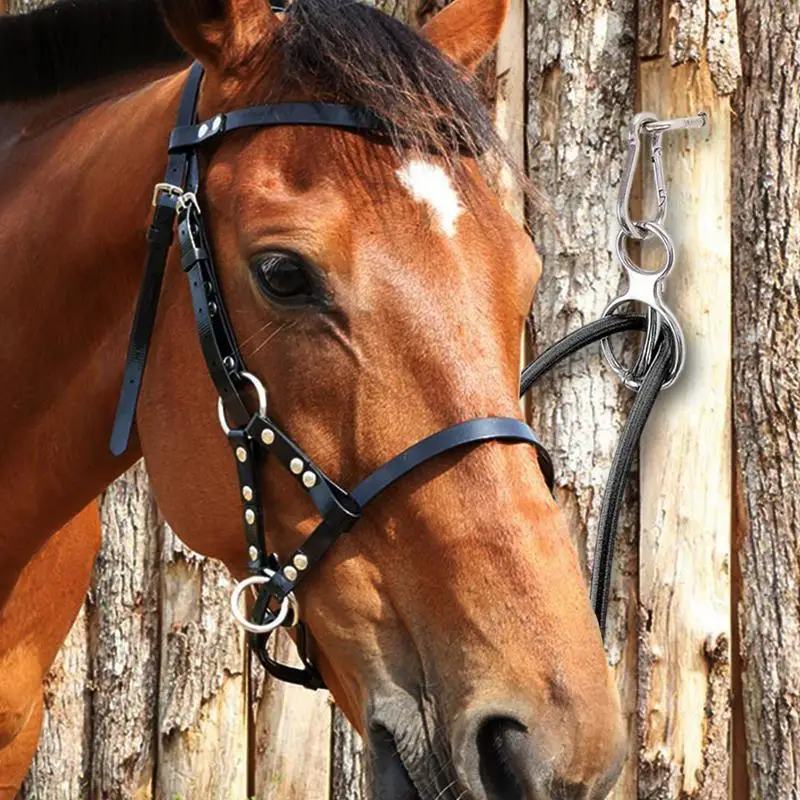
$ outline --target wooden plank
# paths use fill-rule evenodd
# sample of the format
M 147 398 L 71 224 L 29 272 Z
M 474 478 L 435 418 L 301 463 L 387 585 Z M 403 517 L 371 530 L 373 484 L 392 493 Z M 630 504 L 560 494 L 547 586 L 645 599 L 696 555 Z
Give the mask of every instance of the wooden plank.
M 44 714 L 39 747 L 19 795 L 19 800 L 89 800 L 88 781 L 90 766 L 90 695 L 87 688 L 90 684 L 88 649 L 89 634 L 86 615 L 82 609 L 52 666 L 44 685 Z
M 730 672 L 731 401 L 730 397 L 731 329 L 730 174 L 731 164 L 729 83 L 721 86 L 702 54 L 706 51 L 705 1 L 682 4 L 661 27 L 673 37 L 659 48 L 664 56 L 639 62 L 641 106 L 663 118 L 686 116 L 703 109 L 710 115 L 710 127 L 701 132 L 669 134 L 665 139 L 665 170 L 671 195 L 666 227 L 675 241 L 678 260 L 667 290 L 668 300 L 683 325 L 688 350 L 687 367 L 679 384 L 661 396 L 642 440 L 640 464 L 641 502 L 641 542 L 640 765 L 639 797 L 722 799 L 729 796 Z M 660 263 L 664 252 L 656 252 L 644 262 L 650 266 Z M 735 42 L 735 8 L 728 20 Z
M 161 625 L 158 713 L 158 756 L 155 790 L 156 797 L 170 799 L 199 797 L 216 800 L 247 796 L 248 742 L 244 636 L 235 624 L 228 603 L 234 583 L 226 568 L 216 560 L 204 558 L 186 547 L 167 526 L 163 526 L 160 570 L 161 592 L 160 603 Z
M 507 20 L 497 45 L 496 68 L 495 106 L 494 110 L 496 126 L 508 149 L 517 164 L 524 168 L 525 158 L 525 43 L 526 39 L 525 20 L 525 0 L 511 0 Z M 504 204 L 520 223 L 525 222 L 525 197 L 511 170 L 505 165 L 500 175 L 500 196 Z
M 369 783 L 368 777 L 370 773 L 367 762 L 369 755 L 365 749 L 361 738 L 355 731 L 339 709 L 334 706 L 333 713 L 333 762 L 335 766 L 332 781 L 331 800 L 370 800 Z
M 800 684 L 800 512 L 797 487 L 800 483 L 800 368 L 800 147 L 800 64 L 796 45 L 800 39 L 800 4 L 783 0 L 741 0 L 739 7 L 744 76 L 734 100 L 733 136 L 734 368 L 734 419 L 737 454 L 736 478 L 739 490 L 738 525 L 740 535 L 741 601 L 738 606 L 741 637 L 743 717 L 746 737 L 750 797 L 754 800 L 774 800 L 800 797 L 800 704 L 797 697 Z M 747 797 L 747 785 L 737 787 L 737 799 Z
M 527 11 L 527 134 L 529 175 L 546 200 L 530 212 L 529 220 L 544 268 L 533 311 L 534 347 L 538 351 L 598 316 L 620 287 L 620 270 L 612 258 L 611 244 L 616 222 L 614 203 L 624 157 L 620 134 L 634 112 L 634 30 L 636 8 L 634 0 L 621 0 L 613 5 L 528 0 Z M 603 490 L 631 397 L 594 353 L 583 353 L 554 370 L 531 394 L 531 422 L 553 455 L 557 470 L 557 498 L 569 521 L 588 582 Z M 631 755 L 635 754 L 637 675 L 638 565 L 636 491 L 628 493 L 620 525 L 606 647 L 616 677 L 627 724 Z M 612 798 L 628 800 L 636 796 L 636 758 L 630 757 Z
M 159 550 L 157 538 L 158 516 L 142 462 L 109 487 L 102 497 L 103 544 L 96 563 L 92 589 L 93 601 L 88 612 L 91 635 L 90 658 L 92 678 L 92 753 L 91 796 L 96 797 L 145 799 L 151 797 L 155 766 L 155 734 L 159 661 Z
M 328 797 L 331 784 L 331 702 L 329 694 L 324 691 L 313 692 L 299 687 L 282 684 L 270 678 L 265 681 L 262 694 L 258 702 L 255 718 L 255 777 L 256 797 L 273 797 L 282 800 L 304 800 Z M 293 643 L 285 633 L 280 632 L 275 641 L 275 656 L 282 662 L 299 665 Z

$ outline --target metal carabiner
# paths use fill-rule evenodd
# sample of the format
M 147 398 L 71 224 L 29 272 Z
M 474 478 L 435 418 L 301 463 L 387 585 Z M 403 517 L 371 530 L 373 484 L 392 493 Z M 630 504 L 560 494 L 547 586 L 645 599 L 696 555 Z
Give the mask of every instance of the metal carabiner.
M 636 115 L 629 126 L 628 141 L 628 158 L 623 171 L 617 206 L 617 218 L 622 229 L 628 237 L 640 240 L 648 237 L 642 226 L 642 222 L 652 222 L 660 226 L 664 224 L 667 213 L 667 198 L 668 194 L 663 165 L 663 135 L 668 132 L 703 127 L 707 121 L 707 113 L 701 112 L 694 116 L 661 121 L 652 112 L 643 112 Z M 633 220 L 630 213 L 630 199 L 642 145 L 642 138 L 646 133 L 649 137 L 650 156 L 656 192 L 656 215 L 650 219 L 639 221 Z
M 637 168 L 639 162 L 642 143 L 642 131 L 647 123 L 658 123 L 658 118 L 652 112 L 641 112 L 634 117 L 630 124 L 628 132 L 628 155 L 623 170 L 617 204 L 617 218 L 620 226 L 628 237 L 640 240 L 647 237 L 641 231 L 636 221 L 632 219 L 630 212 L 630 199 Z M 664 220 L 659 213 L 655 221 L 659 224 Z

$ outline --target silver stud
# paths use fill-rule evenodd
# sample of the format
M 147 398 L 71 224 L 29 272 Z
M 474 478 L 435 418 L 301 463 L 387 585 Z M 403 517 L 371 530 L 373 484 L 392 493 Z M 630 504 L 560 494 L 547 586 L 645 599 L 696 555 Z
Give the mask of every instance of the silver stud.
M 218 308 L 217 304 L 213 302 L 212 302 L 208 304 L 208 306 L 210 315 L 213 316 L 217 314 Z
M 245 520 L 248 525 L 253 525 L 256 520 L 256 514 L 252 509 L 248 508 L 245 512 Z
M 250 561 L 256 561 L 258 558 L 258 549 L 254 546 L 250 546 L 248 552 Z
M 265 444 L 270 445 L 275 441 L 275 435 L 274 431 L 266 427 L 262 432 L 261 437 L 262 440 Z
M 302 481 L 305 487 L 310 489 L 315 486 L 317 482 L 317 478 L 315 474 L 310 471 L 306 471 L 302 477 Z
M 253 499 L 254 495 L 253 489 L 246 485 L 242 487 L 242 495 L 245 501 L 249 502 Z
M 302 571 L 306 570 L 308 567 L 308 557 L 304 554 L 298 552 L 293 559 L 293 563 L 297 570 Z
M 219 130 L 222 123 L 222 117 L 219 115 L 213 119 L 212 124 L 212 129 L 215 133 Z
M 293 458 L 290 462 L 289 468 L 293 474 L 298 475 L 303 471 L 304 466 L 302 460 L 298 458 Z
M 283 571 L 285 576 L 288 580 L 294 582 L 298 577 L 298 572 L 294 567 L 290 566 L 286 566 Z
M 209 131 L 209 127 L 207 123 L 203 123 L 198 130 L 198 134 L 199 138 L 203 138 L 207 135 Z
M 243 463 L 247 461 L 247 450 L 243 447 L 237 447 L 235 453 L 238 460 Z
M 235 366 L 235 360 L 232 356 L 228 356 L 223 359 L 223 364 L 227 370 L 233 370 Z

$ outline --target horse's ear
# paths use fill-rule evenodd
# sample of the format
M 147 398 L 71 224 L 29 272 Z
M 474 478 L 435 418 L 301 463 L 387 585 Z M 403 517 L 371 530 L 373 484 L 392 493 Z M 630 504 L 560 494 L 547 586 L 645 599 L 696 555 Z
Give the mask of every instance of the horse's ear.
M 171 33 L 178 43 L 191 55 L 202 63 L 206 70 L 222 72 L 246 63 L 271 35 L 279 23 L 267 0 L 158 0 L 162 14 Z
M 489 54 L 499 37 L 508 12 L 509 0 L 455 0 L 425 24 L 421 33 L 434 45 L 454 61 L 471 70 L 476 68 L 480 61 Z

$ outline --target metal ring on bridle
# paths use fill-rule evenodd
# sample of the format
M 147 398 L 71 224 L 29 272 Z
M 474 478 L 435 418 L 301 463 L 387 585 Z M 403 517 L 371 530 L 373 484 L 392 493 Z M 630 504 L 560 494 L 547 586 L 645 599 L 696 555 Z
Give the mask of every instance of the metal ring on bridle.
M 251 576 L 237 584 L 231 596 L 231 611 L 236 622 L 246 631 L 256 634 L 267 634 L 282 626 L 291 612 L 293 616 L 292 625 L 296 624 L 299 619 L 299 610 L 296 598 L 292 592 L 283 598 L 279 609 L 271 621 L 263 624 L 256 624 L 245 617 L 240 608 L 241 595 L 251 586 L 268 584 L 275 572 L 271 570 L 264 570 L 264 574 Z
M 250 383 L 256 390 L 259 406 L 259 415 L 263 417 L 267 414 L 267 393 L 265 388 L 261 381 L 254 375 L 243 370 L 239 375 Z M 218 400 L 218 419 L 221 427 L 226 436 L 230 433 L 231 429 L 227 422 L 223 401 L 221 397 Z

